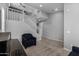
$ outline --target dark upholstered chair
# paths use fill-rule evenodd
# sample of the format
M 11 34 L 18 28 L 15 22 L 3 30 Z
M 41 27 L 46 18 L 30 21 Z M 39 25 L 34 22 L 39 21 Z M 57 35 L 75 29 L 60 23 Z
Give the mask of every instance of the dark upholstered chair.
M 7 56 L 7 54 L 5 54 L 7 50 L 7 41 L 0 41 L 0 56 Z
M 29 33 L 26 33 L 22 35 L 22 44 L 23 44 L 25 48 L 35 45 L 36 45 L 36 39 L 33 35 Z
M 69 56 L 79 56 L 79 47 L 77 47 L 73 46 L 72 49 L 72 50 L 69 54 Z

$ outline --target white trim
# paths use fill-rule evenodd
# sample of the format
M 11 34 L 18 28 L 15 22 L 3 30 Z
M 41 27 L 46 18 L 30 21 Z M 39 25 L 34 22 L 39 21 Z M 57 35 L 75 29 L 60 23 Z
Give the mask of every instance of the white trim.
M 64 48 L 64 50 L 71 52 L 72 51 L 66 48 Z
M 3 32 L 5 32 L 5 11 L 3 7 L 1 9 L 1 16 L 2 14 L 1 21 L 1 25 L 2 23 L 1 30 Z
M 49 39 L 52 40 L 58 41 L 61 42 L 65 42 L 61 40 Z
M 49 38 L 43 36 L 43 37 L 48 39 L 51 40 L 59 41 L 60 42 L 65 42 L 61 40 L 57 40 Z

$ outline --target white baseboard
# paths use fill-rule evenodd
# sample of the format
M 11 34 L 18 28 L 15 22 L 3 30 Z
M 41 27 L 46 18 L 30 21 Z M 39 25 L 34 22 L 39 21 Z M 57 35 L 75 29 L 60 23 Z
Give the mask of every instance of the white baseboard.
M 52 39 L 45 37 L 41 37 L 44 38 L 51 40 L 59 41 L 60 42 L 64 42 L 64 41 Z
M 64 48 L 65 50 L 70 52 L 72 51 L 66 48 Z

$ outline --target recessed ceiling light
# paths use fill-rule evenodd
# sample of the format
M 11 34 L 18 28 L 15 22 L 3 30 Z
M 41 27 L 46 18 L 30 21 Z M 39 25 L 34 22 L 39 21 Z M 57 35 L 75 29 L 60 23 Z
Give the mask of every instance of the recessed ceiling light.
M 44 6 L 40 4 L 40 7 L 42 7 Z
M 67 9 L 67 12 L 71 11 L 69 10 L 71 9 Z
M 69 34 L 71 33 L 69 30 L 65 31 Z
M 58 8 L 56 8 L 55 11 L 58 11 Z

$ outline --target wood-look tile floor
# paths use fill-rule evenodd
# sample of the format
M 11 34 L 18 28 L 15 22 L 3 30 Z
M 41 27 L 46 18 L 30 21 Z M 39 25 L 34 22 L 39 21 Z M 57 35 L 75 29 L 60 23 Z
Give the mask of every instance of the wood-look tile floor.
M 28 56 L 67 56 L 69 53 L 69 51 L 66 51 L 63 47 L 63 42 L 54 41 L 54 40 L 43 39 L 39 41 L 37 41 L 37 45 L 35 46 L 31 46 L 33 47 L 26 48 L 26 52 Z

